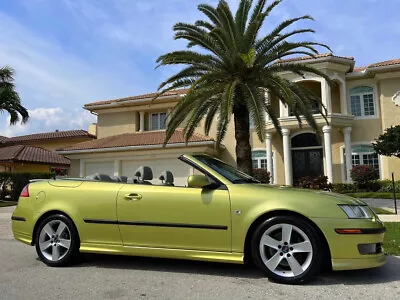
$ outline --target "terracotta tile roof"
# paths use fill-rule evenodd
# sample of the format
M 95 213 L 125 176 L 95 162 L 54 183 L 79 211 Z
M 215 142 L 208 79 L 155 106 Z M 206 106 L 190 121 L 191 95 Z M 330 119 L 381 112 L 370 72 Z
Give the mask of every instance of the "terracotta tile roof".
M 283 63 L 299 61 L 310 60 L 320 58 L 325 58 L 330 57 L 339 58 L 343 59 L 354 60 L 354 57 L 340 56 L 333 55 L 332 53 L 326 53 L 322 54 L 319 54 L 314 57 L 316 58 L 314 58 L 310 56 L 306 56 L 296 57 L 280 60 L 277 61 L 277 63 Z
M 76 144 L 66 148 L 57 149 L 57 151 L 88 150 L 94 149 L 117 148 L 121 147 L 138 146 L 145 146 L 162 145 L 164 141 L 165 137 L 165 131 L 148 131 L 150 132 L 135 133 L 131 133 L 113 136 L 86 142 Z M 168 144 L 184 143 L 185 141 L 183 130 L 177 129 L 169 141 Z M 210 137 L 195 133 L 189 141 L 189 145 L 192 142 L 200 142 L 215 141 Z
M 122 103 L 128 101 L 134 100 L 138 100 L 156 97 L 158 93 L 148 93 L 150 94 L 145 94 L 134 96 L 109 100 L 101 101 L 90 103 L 84 105 L 85 109 L 93 106 L 110 104 L 115 103 Z M 180 90 L 175 90 L 167 92 L 162 96 L 175 96 L 181 95 L 187 93 L 188 89 L 178 89 Z
M 37 147 L 21 145 L 16 145 L 0 148 L 0 162 L 16 162 L 35 163 L 39 164 L 60 165 L 70 165 L 70 160 L 54 152 Z
M 68 131 L 58 131 L 42 133 L 33 134 L 13 137 L 9 138 L 7 138 L 2 142 L 5 144 L 14 144 L 26 142 L 39 141 L 57 139 L 81 138 L 94 138 L 96 137 L 83 130 L 70 130 Z
M 392 59 L 394 60 L 389 60 L 376 63 L 372 64 L 368 66 L 369 68 L 380 67 L 385 66 L 396 65 L 400 64 L 400 59 Z

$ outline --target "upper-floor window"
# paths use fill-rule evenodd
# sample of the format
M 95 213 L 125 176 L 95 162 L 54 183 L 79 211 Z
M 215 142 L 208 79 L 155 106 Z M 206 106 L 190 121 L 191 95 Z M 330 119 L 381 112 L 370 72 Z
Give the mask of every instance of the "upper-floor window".
M 151 130 L 162 130 L 166 129 L 166 118 L 167 114 L 165 113 L 152 113 L 151 116 Z
M 350 110 L 353 115 L 357 117 L 368 117 L 376 115 L 376 101 L 374 95 L 374 91 L 373 87 L 365 86 L 360 86 L 350 89 Z

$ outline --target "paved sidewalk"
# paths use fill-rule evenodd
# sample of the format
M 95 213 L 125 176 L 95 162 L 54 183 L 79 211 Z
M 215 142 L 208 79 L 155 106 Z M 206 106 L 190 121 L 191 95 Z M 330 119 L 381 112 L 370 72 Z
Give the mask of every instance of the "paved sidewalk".
M 400 215 L 378 215 L 379 219 L 383 222 L 400 222 Z

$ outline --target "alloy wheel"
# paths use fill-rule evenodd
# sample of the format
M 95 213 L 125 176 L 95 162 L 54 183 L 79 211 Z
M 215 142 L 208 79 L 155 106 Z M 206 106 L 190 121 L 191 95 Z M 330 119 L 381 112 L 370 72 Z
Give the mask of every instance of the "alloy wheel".
M 66 223 L 61 220 L 56 220 L 50 221 L 44 225 L 40 232 L 39 239 L 39 246 L 41 254 L 48 260 L 54 262 L 60 261 L 62 259 L 66 256 L 71 247 L 71 233 Z
M 260 240 L 259 247 L 260 254 L 262 261 L 267 268 L 276 275 L 288 278 L 300 276 L 310 267 L 313 256 L 313 246 L 308 236 L 301 229 L 296 226 L 291 224 L 281 223 L 269 227 L 263 234 Z

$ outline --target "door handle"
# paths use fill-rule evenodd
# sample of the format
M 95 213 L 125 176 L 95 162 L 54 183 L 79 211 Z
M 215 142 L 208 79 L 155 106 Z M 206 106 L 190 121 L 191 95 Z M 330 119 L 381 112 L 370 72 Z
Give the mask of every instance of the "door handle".
M 134 193 L 130 193 L 132 194 L 125 194 L 125 199 L 130 200 L 140 200 L 142 199 L 142 195 Z

